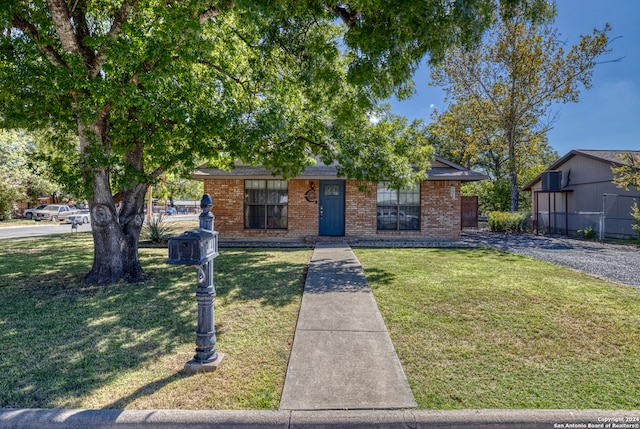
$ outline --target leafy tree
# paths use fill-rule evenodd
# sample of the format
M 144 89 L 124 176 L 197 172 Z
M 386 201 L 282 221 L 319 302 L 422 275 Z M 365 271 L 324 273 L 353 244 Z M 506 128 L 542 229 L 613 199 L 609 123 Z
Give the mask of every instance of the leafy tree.
M 284 0 L 256 1 L 173 0 L 35 1 L 17 0 L 0 4 L 0 126 L 53 130 L 50 145 L 75 175 L 68 175 L 70 182 L 81 184 L 90 202 L 95 261 L 84 281 L 107 283 L 124 279 L 135 281 L 144 278 L 137 254 L 145 193 L 166 171 L 184 175 L 203 161 L 230 168 L 234 160 L 263 165 L 290 178 L 319 156 L 326 162 L 338 159 L 345 175 L 375 180 L 383 175 L 401 185 L 421 173 L 407 174 L 408 168 L 430 152 L 420 140 L 406 145 L 405 138 L 421 134 L 398 128 L 398 119 L 389 116 L 370 126 L 369 115 L 377 113 L 377 102 L 395 93 L 401 98 L 412 94 L 411 76 L 425 54 L 437 61 L 450 45 L 476 43 L 489 24 L 495 6 L 493 0 L 390 2 L 383 0 L 362 0 L 351 2 Z M 506 13 L 520 3 L 537 4 L 543 0 L 504 0 Z M 362 135 L 376 139 L 371 145 Z M 396 170 L 375 168 L 389 165 Z M 114 195 L 121 200 L 117 210 Z M 373 149 L 381 141 L 391 142 Z
M 486 213 L 493 211 L 511 211 L 511 184 L 509 174 L 509 153 L 506 147 L 495 141 L 501 138 L 500 130 L 496 129 L 496 122 L 492 120 L 485 107 L 483 114 L 478 109 L 470 108 L 466 109 L 463 103 L 451 104 L 445 113 L 434 112 L 434 121 L 429 125 L 430 140 L 437 153 L 467 167 L 481 171 L 488 175 L 491 180 L 464 184 L 462 191 L 469 195 L 479 195 L 479 212 Z M 527 143 L 533 148 L 518 158 L 518 177 L 517 181 L 519 189 L 538 175 L 559 158 L 558 153 L 549 146 L 545 134 L 541 133 Z M 530 210 L 531 199 L 525 195 L 518 194 L 518 210 Z
M 612 165 L 613 183 L 619 187 L 627 190 L 631 187 L 638 189 L 640 189 L 640 156 L 637 151 L 631 152 L 632 151 L 619 155 L 620 161 L 617 165 Z M 633 203 L 630 214 L 634 221 L 632 227 L 633 230 L 640 234 L 640 209 L 636 201 Z
M 457 142 L 459 146 L 453 148 L 466 164 L 481 165 L 495 179 L 508 175 L 510 186 L 510 211 L 517 211 L 519 207 L 519 178 L 524 170 L 537 167 L 543 159 L 540 155 L 551 152 L 545 135 L 554 119 L 547 122 L 555 103 L 579 102 L 579 88 L 590 89 L 592 72 L 598 57 L 609 52 L 608 25 L 601 31 L 595 29 L 592 35 L 581 37 L 580 43 L 566 52 L 556 30 L 550 24 L 556 10 L 550 4 L 545 13 L 539 14 L 537 21 L 525 19 L 525 9 L 516 7 L 510 16 L 498 16 L 496 24 L 483 45 L 474 50 L 454 49 L 431 74 L 434 83 L 444 88 L 452 102 L 447 111 L 439 115 L 432 131 L 440 141 L 448 142 L 449 148 Z
M 629 152 L 619 156 L 620 162 L 618 166 L 612 166 L 613 178 L 613 182 L 619 187 L 627 190 L 631 187 L 635 187 L 636 189 L 640 189 L 640 154 Z
M 11 219 L 16 208 L 16 201 L 19 201 L 24 196 L 20 191 L 19 187 L 17 187 L 10 176 L 3 172 L 0 172 L 0 221 Z
M 203 182 L 179 178 L 169 173 L 162 179 L 154 189 L 154 196 L 166 200 L 172 198 L 176 200 L 200 200 L 203 194 Z
M 59 192 L 59 187 L 46 179 L 43 173 L 43 167 L 35 159 L 36 146 L 33 136 L 21 130 L 0 130 L 0 220 L 5 220 L 12 217 L 18 202 L 32 202 L 42 195 L 54 195 Z

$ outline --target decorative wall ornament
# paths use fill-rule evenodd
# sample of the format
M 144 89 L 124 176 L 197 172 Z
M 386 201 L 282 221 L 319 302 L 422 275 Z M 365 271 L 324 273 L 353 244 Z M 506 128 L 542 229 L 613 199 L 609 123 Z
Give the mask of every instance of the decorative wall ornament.
M 309 187 L 305 194 L 305 199 L 309 202 L 318 203 L 318 198 L 317 193 L 315 189 L 315 184 L 314 182 L 310 182 Z

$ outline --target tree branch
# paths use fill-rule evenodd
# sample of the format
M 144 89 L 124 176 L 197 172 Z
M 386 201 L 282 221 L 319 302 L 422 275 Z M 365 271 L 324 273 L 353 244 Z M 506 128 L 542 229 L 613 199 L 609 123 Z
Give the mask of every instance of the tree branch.
M 164 168 L 160 167 L 157 167 L 151 174 L 151 179 L 154 180 L 160 176 L 164 171 Z
M 240 85 L 244 85 L 245 84 L 249 82 L 247 81 L 239 78 L 222 69 L 221 67 L 205 60 L 200 60 L 199 63 L 201 64 L 212 68 Z
M 336 16 L 340 18 L 349 28 L 354 28 L 356 21 L 361 15 L 361 11 L 353 12 L 349 12 L 345 7 L 339 6 L 334 6 L 324 3 L 324 8 L 331 12 Z
M 318 142 L 310 139 L 304 136 L 298 136 L 294 138 L 296 139 L 296 140 L 305 142 L 313 146 L 315 146 L 321 148 L 329 148 L 329 145 L 325 142 Z
M 38 49 L 53 65 L 67 68 L 68 66 L 61 56 L 53 46 L 44 43 L 40 35 L 35 27 L 19 14 L 12 16 L 11 25 L 17 29 L 21 30 L 25 34 L 27 35 L 35 42 Z
M 210 19 L 222 13 L 222 11 L 218 8 L 216 7 L 212 7 L 208 9 L 202 14 L 201 13 L 199 20 L 200 20 L 200 24 L 203 24 Z
M 86 39 L 91 36 L 90 26 L 87 20 L 87 0 L 74 0 L 74 2 L 70 12 L 73 21 L 75 32 L 82 54 L 84 61 L 88 68 L 95 62 L 96 52 L 86 44 Z
M 213 6 L 212 6 L 200 15 L 199 20 L 200 20 L 200 24 L 204 24 L 207 21 L 216 16 L 220 15 L 223 11 L 223 10 L 217 7 Z M 226 6 L 229 10 L 235 7 L 235 3 L 233 1 L 229 1 Z
M 64 0 L 47 0 L 48 7 L 53 21 L 63 50 L 70 53 L 77 54 L 81 53 L 80 45 L 75 33 L 71 24 L 71 18 L 69 10 Z
M 115 40 L 124 23 L 126 22 L 131 11 L 136 4 L 138 0 L 127 0 L 122 5 L 115 15 L 113 23 L 105 40 L 98 49 L 98 51 L 90 65 L 90 69 L 89 73 L 91 78 L 95 78 L 99 73 L 106 58 L 104 50 L 108 41 Z

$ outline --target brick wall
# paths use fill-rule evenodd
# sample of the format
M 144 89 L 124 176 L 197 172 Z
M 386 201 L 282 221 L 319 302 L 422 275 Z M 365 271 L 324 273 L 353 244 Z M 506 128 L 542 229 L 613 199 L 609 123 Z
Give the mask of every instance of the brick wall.
M 347 180 L 345 188 L 346 193 L 345 210 L 345 235 L 368 239 L 403 239 L 458 240 L 460 236 L 461 208 L 460 183 L 453 181 L 426 181 L 421 184 L 421 231 L 376 231 L 376 184 Z M 264 240 L 300 240 L 307 236 L 314 236 L 318 234 L 318 203 L 306 201 L 305 195 L 312 185 L 318 192 L 320 183 L 316 180 L 290 180 L 288 187 L 288 230 L 245 230 L 243 225 L 244 195 L 244 179 L 210 179 L 205 181 L 205 192 L 210 194 L 214 202 L 215 228 L 220 234 L 221 240 L 248 238 Z
M 372 183 L 355 181 L 346 181 L 345 190 L 346 197 L 345 208 L 345 217 L 346 235 L 351 236 L 367 238 L 371 238 L 375 236 L 376 230 L 376 184 Z
M 288 200 L 289 210 L 288 217 L 289 230 L 288 237 L 293 238 L 300 238 L 318 234 L 318 205 L 317 198 L 315 202 L 306 201 L 305 194 L 310 190 L 312 183 L 317 195 L 319 185 L 318 181 L 310 180 L 291 180 L 289 183 L 289 195 Z
M 222 237 L 241 237 L 243 232 L 244 180 L 240 179 L 204 180 L 204 192 L 211 195 L 213 202 L 213 206 L 212 211 L 215 217 L 215 230 L 219 232 Z
M 422 236 L 428 239 L 447 240 L 458 240 L 460 237 L 461 223 L 461 213 L 460 182 L 452 181 L 424 181 L 421 187 L 421 228 Z

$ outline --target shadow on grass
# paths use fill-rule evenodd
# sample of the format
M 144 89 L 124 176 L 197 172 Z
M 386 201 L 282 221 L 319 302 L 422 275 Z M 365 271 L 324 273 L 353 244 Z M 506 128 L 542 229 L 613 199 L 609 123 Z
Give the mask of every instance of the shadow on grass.
M 40 407 L 79 406 L 76 399 L 161 356 L 172 353 L 177 346 L 193 338 L 193 319 L 190 303 L 192 299 L 187 292 L 161 290 L 153 280 L 140 284 L 120 283 L 106 287 L 86 289 L 81 282 L 67 282 L 58 286 L 45 276 L 32 276 L 28 285 L 6 289 L 1 296 L 4 310 L 0 310 L 0 319 L 6 328 L 0 335 L 1 342 L 9 347 L 0 360 L 0 407 Z M 179 281 L 177 272 L 167 278 Z
M 58 247 L 67 244 L 67 252 L 58 252 L 51 245 L 40 248 L 16 248 L 0 253 L 0 342 L 4 351 L 0 354 L 0 407 L 79 407 L 81 398 L 131 372 L 135 372 L 157 359 L 174 353 L 179 345 L 193 343 L 197 316 L 195 295 L 196 273 L 194 267 L 165 266 L 167 255 L 161 251 L 141 252 L 141 260 L 150 280 L 134 284 L 121 282 L 107 286 L 86 286 L 81 282 L 92 261 L 92 252 L 87 250 L 87 243 L 75 243 L 73 239 L 69 243 L 57 243 Z M 303 266 L 283 262 L 270 263 L 271 259 L 261 251 L 238 252 L 216 259 L 216 284 L 218 295 L 235 300 L 256 301 L 261 305 L 279 306 L 287 304 L 301 294 Z M 148 384 L 132 394 L 114 401 L 109 407 L 121 407 L 142 396 L 188 375 L 179 372 Z
M 366 276 L 370 284 L 378 286 L 388 286 L 392 284 L 397 277 L 395 273 L 383 269 L 377 268 L 370 268 L 366 270 Z
M 307 266 L 303 264 L 294 264 L 286 260 L 274 261 L 270 255 L 275 252 L 280 253 L 297 252 L 297 250 L 280 249 L 275 251 L 266 251 L 262 249 L 240 249 L 238 250 L 224 250 L 220 256 L 215 260 L 215 289 L 218 297 L 231 297 L 235 300 L 248 301 L 258 300 L 261 304 L 278 307 L 287 305 L 300 296 L 303 289 Z
M 104 407 L 106 409 L 123 409 L 130 404 L 143 397 L 148 396 L 158 391 L 176 381 L 191 375 L 187 373 L 181 372 L 182 373 L 177 373 L 153 382 L 141 387 L 131 394 L 119 399 Z

